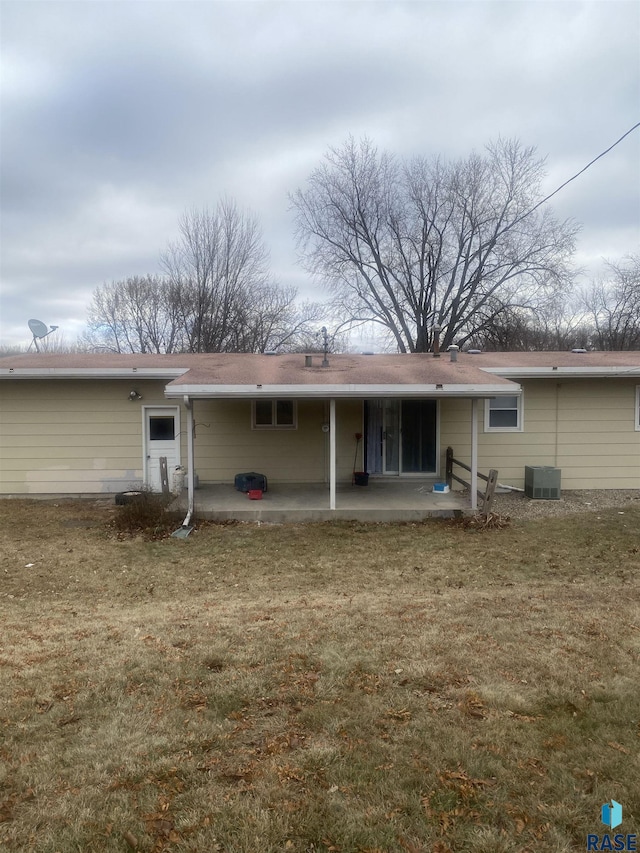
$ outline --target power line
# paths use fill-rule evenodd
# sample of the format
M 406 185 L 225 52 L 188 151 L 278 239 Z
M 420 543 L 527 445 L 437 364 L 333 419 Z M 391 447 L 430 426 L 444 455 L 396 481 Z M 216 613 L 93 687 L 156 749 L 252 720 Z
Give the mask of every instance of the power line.
M 540 206 L 545 203 L 582 174 L 601 158 L 607 154 L 635 130 L 640 127 L 640 121 L 624 133 L 624 134 L 605 150 L 600 153 L 579 171 L 574 175 L 563 183 L 552 192 L 540 201 L 526 213 L 516 221 L 520 221 L 533 212 Z
M 640 122 L 638 122 L 624 133 L 621 137 L 594 158 L 572 177 L 565 181 L 552 192 L 541 200 L 530 209 L 504 227 L 501 233 L 505 233 L 513 228 L 530 215 L 542 205 L 548 201 L 570 183 L 576 179 L 600 159 L 607 154 L 635 130 L 640 127 Z M 446 275 L 450 274 L 452 270 L 448 270 Z M 479 248 L 474 255 L 480 253 Z

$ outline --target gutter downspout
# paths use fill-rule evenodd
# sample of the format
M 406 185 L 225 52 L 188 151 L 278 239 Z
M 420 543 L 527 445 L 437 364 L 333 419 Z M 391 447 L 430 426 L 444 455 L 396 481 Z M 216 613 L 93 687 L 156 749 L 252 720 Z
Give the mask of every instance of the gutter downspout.
M 330 454 L 329 472 L 330 496 L 330 510 L 336 510 L 336 401 L 332 398 L 330 401 L 330 427 L 329 432 Z
M 183 400 L 184 405 L 187 411 L 187 467 L 188 499 L 188 509 L 187 514 L 182 524 L 182 527 L 188 527 L 194 512 L 195 469 L 194 460 L 194 425 L 193 404 L 188 395 L 184 395 Z

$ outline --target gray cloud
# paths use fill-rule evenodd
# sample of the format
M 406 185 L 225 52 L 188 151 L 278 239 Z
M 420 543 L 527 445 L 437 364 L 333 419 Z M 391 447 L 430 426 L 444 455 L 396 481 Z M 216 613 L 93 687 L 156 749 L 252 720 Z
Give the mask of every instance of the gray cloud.
M 103 281 L 157 270 L 159 252 L 175 234 L 177 218 L 186 207 L 214 204 L 225 193 L 254 210 L 261 219 L 277 276 L 313 295 L 313 286 L 296 263 L 287 194 L 303 182 L 330 144 L 339 145 L 348 134 L 371 136 L 379 145 L 406 157 L 414 154 L 463 156 L 498 136 L 516 136 L 548 157 L 547 192 L 568 178 L 636 121 L 640 91 L 639 45 L 640 11 L 634 2 L 352 2 L 265 2 L 25 3 L 3 2 L 2 205 L 2 290 L 0 343 L 26 342 L 26 320 L 37 311 L 72 337 L 82 328 L 92 290 Z M 576 259 L 581 263 L 638 249 L 640 133 L 635 133 L 552 201 L 558 215 L 584 222 Z

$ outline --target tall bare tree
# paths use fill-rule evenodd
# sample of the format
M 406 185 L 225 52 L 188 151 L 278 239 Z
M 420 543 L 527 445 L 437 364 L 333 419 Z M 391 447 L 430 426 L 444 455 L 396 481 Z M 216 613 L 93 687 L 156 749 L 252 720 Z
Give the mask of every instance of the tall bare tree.
M 617 262 L 607 261 L 605 274 L 592 284 L 584 296 L 585 307 L 588 313 L 590 322 L 593 326 L 593 344 L 595 348 L 603 350 L 640 350 L 640 255 L 632 254 Z
M 256 305 L 265 298 L 265 291 L 273 288 L 268 276 L 268 255 L 258 223 L 254 218 L 239 210 L 233 202 L 222 200 L 214 210 L 192 210 L 184 214 L 179 221 L 180 238 L 162 255 L 162 264 L 172 286 L 181 320 L 185 349 L 191 352 L 238 351 L 244 349 L 243 334 Z
M 86 345 L 122 352 L 170 353 L 175 352 L 255 352 L 296 349 L 311 335 L 326 309 L 315 303 L 296 303 L 297 291 L 294 287 L 283 288 L 272 281 L 267 270 L 268 256 L 257 221 L 241 211 L 231 201 L 220 202 L 215 211 L 188 211 L 179 222 L 180 236 L 161 257 L 164 275 L 137 276 L 101 285 L 94 293 L 89 312 L 89 330 L 84 339 Z
M 558 222 L 548 208 L 531 211 L 540 200 L 543 163 L 532 148 L 524 148 L 516 141 L 499 141 L 488 146 L 483 156 L 475 154 L 456 162 L 416 158 L 404 163 L 386 152 L 379 153 L 370 141 L 349 139 L 340 149 L 330 148 L 322 164 L 311 173 L 306 186 L 290 196 L 297 221 L 297 232 L 304 266 L 326 282 L 340 307 L 341 315 L 379 324 L 390 331 L 400 352 L 426 352 L 432 345 L 434 324 L 442 327 L 441 344 L 464 343 L 491 323 L 506 306 L 524 311 L 537 306 L 571 281 L 570 260 L 577 228 L 572 222 Z

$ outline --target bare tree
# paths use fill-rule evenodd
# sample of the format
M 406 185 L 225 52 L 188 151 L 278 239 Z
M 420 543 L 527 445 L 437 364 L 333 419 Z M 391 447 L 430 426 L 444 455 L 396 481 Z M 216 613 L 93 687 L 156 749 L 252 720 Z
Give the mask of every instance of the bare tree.
M 584 303 L 593 327 L 593 345 L 599 350 L 633 350 L 640 349 L 640 255 L 629 255 L 620 262 L 606 262 L 607 270 L 605 276 L 595 281 L 584 295 Z
M 505 305 L 501 311 L 497 312 L 490 323 L 472 335 L 468 342 L 469 346 L 491 351 L 515 351 L 570 350 L 574 348 L 587 348 L 591 346 L 592 330 L 585 320 L 584 312 L 579 310 L 573 299 L 565 298 L 559 293 L 556 298 L 545 302 L 537 308 L 525 311 Z
M 165 275 L 136 276 L 102 285 L 94 293 L 89 312 L 89 330 L 84 339 L 85 345 L 121 352 L 171 353 L 176 352 L 255 352 L 296 349 L 313 333 L 325 309 L 316 303 L 297 304 L 295 287 L 282 288 L 271 280 L 267 271 L 268 255 L 256 220 L 239 210 L 232 202 L 220 202 L 215 212 L 191 210 L 180 219 L 180 238 L 161 256 Z
M 88 348 L 81 340 L 71 343 L 62 335 L 49 335 L 48 337 L 38 340 L 38 350 L 36 351 L 32 340 L 29 344 L 15 345 L 4 345 L 0 344 L 0 357 L 14 355 L 18 355 L 30 353 L 69 354 L 86 352 Z
M 245 327 L 257 304 L 265 298 L 265 290 L 272 288 L 267 272 L 268 256 L 257 221 L 237 208 L 233 202 L 222 201 L 215 210 L 190 210 L 179 221 L 180 237 L 162 257 L 162 263 L 171 284 L 180 316 L 185 349 L 191 352 L 242 351 L 246 346 L 243 341 Z
M 87 346 L 118 352 L 169 353 L 180 351 L 182 344 L 182 334 L 172 286 L 168 281 L 157 275 L 149 275 L 142 277 L 138 276 L 103 284 L 94 291 L 88 314 L 89 329 L 83 339 Z
M 532 148 L 522 148 L 517 141 L 500 141 L 487 147 L 484 157 L 474 154 L 458 163 L 416 158 L 404 164 L 386 152 L 379 153 L 369 140 L 350 140 L 339 149 L 329 149 L 323 163 L 311 174 L 306 187 L 290 196 L 297 219 L 297 233 L 305 267 L 323 279 L 333 293 L 342 315 L 379 324 L 392 332 L 399 352 L 424 352 L 432 346 L 433 325 L 440 325 L 442 345 L 463 344 L 494 321 L 506 306 L 524 311 L 536 306 L 571 281 L 570 262 L 577 227 L 570 222 L 557 223 L 549 209 L 532 211 L 539 199 L 543 165 Z
M 305 348 L 305 342 L 312 340 L 326 310 L 324 305 L 308 301 L 296 303 L 297 289 L 293 287 L 282 288 L 276 285 L 269 285 L 254 293 L 251 301 L 246 310 L 245 316 L 238 329 L 237 351 L 256 352 L 301 350 Z

